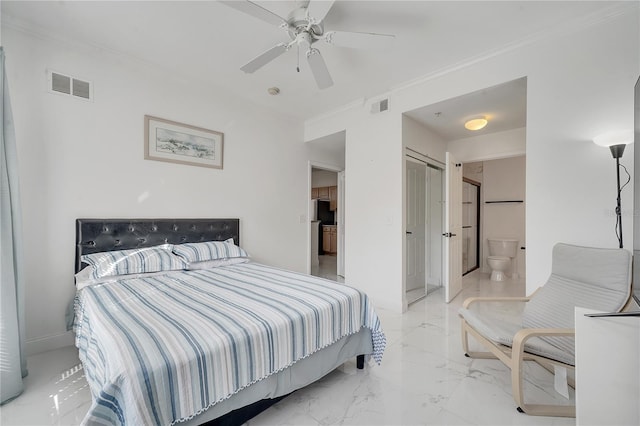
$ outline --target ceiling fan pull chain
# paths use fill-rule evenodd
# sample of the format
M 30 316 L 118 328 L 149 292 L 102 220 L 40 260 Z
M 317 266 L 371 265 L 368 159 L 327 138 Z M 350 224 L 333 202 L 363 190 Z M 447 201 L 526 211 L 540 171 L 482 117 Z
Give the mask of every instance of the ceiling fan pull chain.
M 300 71 L 300 66 L 299 68 L 300 60 L 300 48 L 298 44 L 297 46 L 297 67 L 296 67 L 298 74 Z

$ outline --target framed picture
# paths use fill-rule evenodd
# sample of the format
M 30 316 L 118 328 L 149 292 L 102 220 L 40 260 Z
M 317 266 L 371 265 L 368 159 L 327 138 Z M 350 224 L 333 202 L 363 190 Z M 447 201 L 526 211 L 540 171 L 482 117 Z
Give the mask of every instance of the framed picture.
M 223 169 L 223 133 L 172 121 L 145 115 L 145 140 L 144 144 L 145 152 L 145 159 L 205 167 Z

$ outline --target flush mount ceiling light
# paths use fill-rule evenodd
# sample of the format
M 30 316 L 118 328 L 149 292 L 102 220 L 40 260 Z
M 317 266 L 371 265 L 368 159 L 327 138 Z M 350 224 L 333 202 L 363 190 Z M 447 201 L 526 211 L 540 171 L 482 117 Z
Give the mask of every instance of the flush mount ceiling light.
M 271 87 L 267 89 L 267 91 L 270 95 L 275 96 L 279 94 L 280 93 L 280 89 L 277 87 Z
M 483 118 L 476 118 L 466 121 L 464 125 L 466 129 L 474 131 L 479 130 L 485 127 L 488 123 L 487 119 L 482 117 Z

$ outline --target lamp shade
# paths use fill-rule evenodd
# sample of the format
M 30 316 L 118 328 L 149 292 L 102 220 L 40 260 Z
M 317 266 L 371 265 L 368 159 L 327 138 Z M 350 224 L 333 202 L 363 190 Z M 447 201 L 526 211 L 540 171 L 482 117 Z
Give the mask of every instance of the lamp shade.
M 598 145 L 606 147 L 617 145 L 625 145 L 633 143 L 634 137 L 632 130 L 626 130 L 624 131 L 620 131 L 610 132 L 597 136 L 593 140 L 593 142 Z

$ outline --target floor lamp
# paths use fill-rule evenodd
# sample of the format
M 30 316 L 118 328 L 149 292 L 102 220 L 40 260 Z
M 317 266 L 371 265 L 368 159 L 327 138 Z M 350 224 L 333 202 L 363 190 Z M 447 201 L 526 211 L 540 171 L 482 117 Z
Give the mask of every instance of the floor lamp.
M 633 142 L 633 131 L 623 131 L 610 133 L 594 138 L 594 142 L 601 146 L 609 146 L 612 155 L 616 162 L 617 190 L 617 203 L 615 211 L 616 215 L 616 232 L 619 243 L 619 248 L 623 248 L 622 218 L 621 201 L 621 195 L 622 189 L 630 182 L 630 176 L 624 165 L 620 165 L 620 158 L 622 158 L 626 145 Z M 626 173 L 628 178 L 626 182 L 621 187 L 620 174 L 620 168 L 622 167 Z

